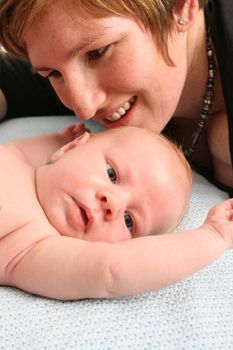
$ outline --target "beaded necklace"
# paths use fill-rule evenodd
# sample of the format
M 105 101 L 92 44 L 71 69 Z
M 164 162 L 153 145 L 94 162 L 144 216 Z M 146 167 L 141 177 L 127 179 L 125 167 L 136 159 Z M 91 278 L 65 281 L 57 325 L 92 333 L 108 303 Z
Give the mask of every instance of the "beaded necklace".
M 189 147 L 183 151 L 185 155 L 190 162 L 195 151 L 201 135 L 206 125 L 214 99 L 214 90 L 215 70 L 214 53 L 212 41 L 210 33 L 210 29 L 208 26 L 206 37 L 206 49 L 208 61 L 208 76 L 205 93 L 203 97 L 203 101 L 202 108 L 199 121 L 196 129 L 191 138 L 191 143 Z

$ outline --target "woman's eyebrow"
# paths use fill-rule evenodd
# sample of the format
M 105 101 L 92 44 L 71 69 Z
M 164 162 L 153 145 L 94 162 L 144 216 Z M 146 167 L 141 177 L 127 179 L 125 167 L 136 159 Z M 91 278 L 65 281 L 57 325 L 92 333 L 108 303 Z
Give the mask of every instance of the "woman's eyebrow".
M 113 30 L 118 26 L 114 25 L 116 26 L 107 26 L 100 28 L 96 29 L 95 32 L 89 34 L 86 37 L 82 38 L 80 42 L 68 51 L 65 55 L 65 59 L 67 59 L 71 58 L 81 51 L 82 50 L 96 42 L 99 38 L 100 39 L 104 32 L 105 33 L 109 31 L 107 30 Z M 44 66 L 31 65 L 33 66 L 31 68 L 33 73 L 50 71 L 52 69 L 51 68 Z
M 65 59 L 67 59 L 71 58 L 81 51 L 95 42 L 99 39 L 100 35 L 100 33 L 90 36 L 87 38 L 83 38 L 82 41 L 68 51 L 65 55 Z M 31 70 L 32 68 L 32 72 L 36 73 L 37 72 L 44 72 L 49 71 L 52 69 L 46 66 L 32 65 Z

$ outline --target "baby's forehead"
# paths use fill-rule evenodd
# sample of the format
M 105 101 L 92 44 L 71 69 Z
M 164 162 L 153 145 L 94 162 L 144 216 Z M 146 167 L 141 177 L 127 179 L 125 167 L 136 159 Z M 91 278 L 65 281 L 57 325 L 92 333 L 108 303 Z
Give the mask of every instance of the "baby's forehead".
M 140 154 L 147 154 L 150 158 L 154 157 L 154 161 L 158 157 L 166 156 L 170 159 L 175 158 L 173 155 L 176 155 L 177 150 L 176 146 L 172 145 L 165 137 L 155 134 L 148 130 L 137 127 L 126 127 L 121 127 L 113 129 L 109 129 L 94 135 L 93 134 L 94 138 L 97 142 L 106 141 L 106 145 L 121 150 L 125 152 L 130 151 Z
M 122 141 L 126 141 L 128 142 L 132 140 L 132 141 L 136 143 L 140 142 L 141 139 L 146 140 L 155 144 L 155 145 L 159 145 L 161 142 L 161 136 L 154 134 L 148 130 L 146 129 L 141 128 L 132 126 L 123 126 L 125 127 L 120 127 L 106 130 L 94 135 L 98 135 L 101 138 L 105 138 L 109 140 L 117 142 Z

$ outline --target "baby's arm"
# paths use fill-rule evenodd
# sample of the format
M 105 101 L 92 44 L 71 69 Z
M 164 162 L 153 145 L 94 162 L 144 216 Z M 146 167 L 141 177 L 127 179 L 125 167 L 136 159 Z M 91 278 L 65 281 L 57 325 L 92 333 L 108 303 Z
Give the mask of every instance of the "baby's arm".
M 137 240 L 133 240 L 131 246 L 126 241 L 126 245 L 118 245 L 119 252 L 114 251 L 114 255 L 111 260 L 112 278 L 112 290 L 114 295 L 125 295 L 130 292 L 137 293 L 158 289 L 177 282 L 210 264 L 227 250 L 233 248 L 233 198 L 214 207 L 210 210 L 206 219 L 202 226 L 196 229 L 182 232 L 168 234 L 152 237 L 154 241 L 148 242 L 143 237 L 141 241 Z M 128 259 L 129 251 L 132 256 Z
M 33 293 L 60 299 L 72 299 L 106 297 L 116 297 L 152 291 L 176 282 L 188 276 L 214 261 L 227 249 L 233 247 L 233 198 L 213 208 L 210 212 L 205 222 L 200 228 L 184 232 L 138 238 L 113 244 L 88 242 L 68 237 L 57 236 L 45 239 L 35 245 L 16 265 L 12 263 L 8 265 L 5 283 L 15 286 Z
M 72 124 L 65 128 L 62 132 L 52 133 L 34 137 L 30 137 L 16 140 L 8 143 L 6 145 L 16 152 L 19 156 L 23 156 L 29 164 L 35 167 L 38 167 L 47 163 L 51 161 L 51 157 L 54 152 L 67 143 L 73 140 L 77 137 L 83 134 L 87 130 L 83 124 Z

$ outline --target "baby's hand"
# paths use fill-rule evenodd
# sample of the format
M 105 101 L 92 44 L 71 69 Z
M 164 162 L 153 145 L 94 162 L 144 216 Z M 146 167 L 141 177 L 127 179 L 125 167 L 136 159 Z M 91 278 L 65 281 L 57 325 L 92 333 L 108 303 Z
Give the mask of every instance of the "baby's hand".
M 211 208 L 203 225 L 207 229 L 212 231 L 213 233 L 219 237 L 224 240 L 227 249 L 233 248 L 233 198 L 228 200 L 227 200 L 222 203 Z
M 84 124 L 71 124 L 64 128 L 61 134 L 64 139 L 64 143 L 68 143 L 72 141 L 76 138 L 82 135 L 86 132 L 90 132 L 91 131 L 87 128 L 86 128 Z

